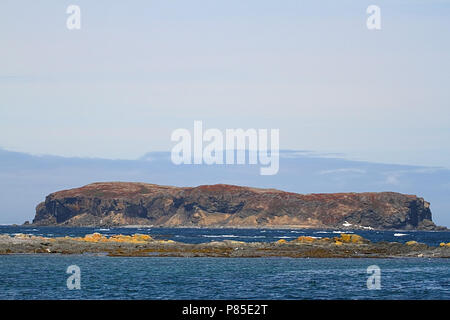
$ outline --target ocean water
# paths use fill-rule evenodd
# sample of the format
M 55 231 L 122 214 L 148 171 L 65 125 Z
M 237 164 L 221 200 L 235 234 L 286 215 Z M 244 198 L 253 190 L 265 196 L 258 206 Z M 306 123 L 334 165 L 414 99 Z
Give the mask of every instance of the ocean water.
M 82 255 L 70 256 L 54 255 L 50 256 L 38 255 L 9 255 L 0 257 L 0 299 L 210 299 L 450 299 L 450 264 L 448 259 L 316 259 L 267 258 L 159 258 L 90 256 Z M 368 290 L 367 285 L 367 266 L 376 265 L 381 269 L 380 282 L 381 288 L 377 290 Z M 80 290 L 69 290 L 66 284 L 68 276 L 67 267 L 76 264 L 80 269 Z
M 450 299 L 450 259 L 430 259 L 408 258 L 384 259 L 304 259 L 282 258 L 185 258 L 163 257 L 112 257 L 87 255 L 0 255 L 0 299 Z M 83 236 L 88 233 L 99 232 L 106 235 L 144 233 L 159 239 L 170 239 L 183 242 L 196 243 L 229 239 L 243 241 L 275 241 L 281 239 L 290 240 L 302 235 L 321 237 L 332 237 L 338 235 L 339 230 L 239 229 L 154 228 L 79 228 L 0 226 L 0 234 L 10 234 L 23 233 L 50 237 L 69 236 Z M 365 231 L 352 231 L 372 241 L 394 241 L 403 242 L 414 240 L 436 246 L 441 242 L 450 242 L 450 232 L 396 231 Z M 81 290 L 69 290 L 66 283 L 69 276 L 66 272 L 68 267 L 73 265 L 80 267 Z M 368 290 L 367 285 L 367 267 L 377 265 L 381 270 L 379 290 Z

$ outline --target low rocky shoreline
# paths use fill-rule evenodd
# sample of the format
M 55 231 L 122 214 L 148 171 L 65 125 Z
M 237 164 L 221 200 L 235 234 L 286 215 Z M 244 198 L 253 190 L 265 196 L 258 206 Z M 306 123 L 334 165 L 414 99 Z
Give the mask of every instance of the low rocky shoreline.
M 442 243 L 437 247 L 411 241 L 404 244 L 396 242 L 378 242 L 374 243 L 355 234 L 342 234 L 338 237 L 317 239 L 303 236 L 291 241 L 281 240 L 274 242 L 244 242 L 228 240 L 197 244 L 190 244 L 168 240 L 156 240 L 148 235 L 136 234 L 132 236 L 118 235 L 107 237 L 97 233 L 79 237 L 66 237 L 50 238 L 20 234 L 14 236 L 0 235 L 0 254 L 105 254 L 109 256 L 168 257 L 281 257 L 304 258 L 385 258 L 408 257 L 439 258 L 450 258 L 450 243 Z

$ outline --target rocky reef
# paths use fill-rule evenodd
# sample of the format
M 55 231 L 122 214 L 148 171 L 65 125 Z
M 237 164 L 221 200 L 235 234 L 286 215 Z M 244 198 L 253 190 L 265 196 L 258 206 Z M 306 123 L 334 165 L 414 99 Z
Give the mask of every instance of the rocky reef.
M 300 237 L 291 241 L 281 239 L 275 242 L 244 242 L 227 240 L 196 244 L 190 244 L 168 240 L 157 240 L 148 235 L 137 234 L 133 235 L 115 235 L 108 237 L 97 233 L 77 237 L 60 237 L 52 238 L 19 234 L 14 236 L 0 235 L 0 254 L 105 254 L 110 256 L 169 257 L 228 257 L 232 258 L 247 257 L 280 257 L 303 258 L 383 258 L 406 257 L 433 258 L 450 258 L 450 243 L 442 243 L 437 247 L 430 246 L 415 241 L 411 241 L 404 244 L 396 242 L 379 242 L 373 243 L 356 234 L 342 234 L 338 237 L 326 238 Z
M 112 182 L 90 184 L 83 187 L 51 193 L 36 209 L 36 215 L 33 221 L 34 225 L 91 226 L 105 226 L 146 225 L 172 227 L 198 227 L 301 228 L 402 229 L 433 230 L 446 229 L 433 224 L 429 203 L 420 197 L 391 192 L 369 193 L 299 194 L 271 189 L 261 189 L 228 185 L 207 185 L 195 187 L 175 187 L 141 183 Z

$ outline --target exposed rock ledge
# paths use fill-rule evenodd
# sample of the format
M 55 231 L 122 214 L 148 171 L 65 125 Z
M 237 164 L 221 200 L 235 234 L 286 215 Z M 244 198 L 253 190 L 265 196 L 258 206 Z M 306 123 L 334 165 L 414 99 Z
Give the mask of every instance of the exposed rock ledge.
M 309 194 L 305 195 L 270 189 L 261 189 L 228 185 L 208 185 L 196 187 L 172 187 L 141 183 L 108 182 L 90 184 L 83 187 L 51 193 L 36 209 L 36 214 L 33 224 L 39 225 L 88 226 L 107 226 L 146 225 L 172 227 L 226 227 L 273 228 L 277 227 L 302 228 L 338 228 L 408 229 L 437 230 L 446 228 L 436 226 L 432 221 L 429 203 L 420 197 L 391 192 L 365 193 Z
M 0 255 L 9 254 L 106 254 L 110 256 L 171 257 L 280 257 L 305 258 L 382 258 L 405 257 L 432 258 L 450 258 L 450 243 L 441 243 L 439 247 L 434 247 L 414 241 L 410 241 L 404 244 L 396 242 L 380 242 L 374 243 L 355 234 L 342 234 L 338 237 L 317 239 L 303 236 L 291 241 L 282 239 L 275 242 L 244 242 L 227 240 L 196 244 L 190 244 L 168 240 L 157 240 L 148 235 L 139 234 L 131 235 L 115 235 L 108 237 L 97 233 L 79 237 L 65 237 L 49 238 L 19 234 L 12 237 L 8 235 L 0 235 Z

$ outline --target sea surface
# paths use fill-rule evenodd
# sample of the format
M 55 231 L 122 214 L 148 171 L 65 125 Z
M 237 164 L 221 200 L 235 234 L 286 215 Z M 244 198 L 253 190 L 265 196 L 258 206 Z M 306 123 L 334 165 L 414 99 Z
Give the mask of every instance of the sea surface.
M 397 258 L 393 259 L 342 259 L 245 258 L 114 257 L 87 254 L 83 255 L 0 255 L 0 299 L 446 299 L 450 299 L 450 259 Z M 158 238 L 193 243 L 230 239 L 242 241 L 275 241 L 281 239 L 293 239 L 301 235 L 321 237 L 338 236 L 339 230 L 213 229 L 157 228 L 113 228 L 109 229 L 91 228 L 29 227 L 0 226 L 0 234 L 10 234 L 23 233 L 50 237 L 65 236 L 82 236 L 88 233 L 98 232 L 106 235 L 144 233 Z M 358 231 L 352 231 L 374 241 L 395 241 L 402 242 L 414 240 L 436 246 L 441 242 L 450 242 L 450 232 L 394 231 Z M 375 265 L 380 268 L 380 289 L 368 289 L 367 281 L 370 276 L 366 268 Z M 67 273 L 68 267 L 76 265 L 80 271 L 80 289 L 69 290 L 67 280 L 72 275 Z
M 448 259 L 304 259 L 282 258 L 223 258 L 119 257 L 75 255 L 77 256 L 9 255 L 0 257 L 0 299 L 450 299 L 450 271 Z M 376 265 L 381 269 L 380 282 L 381 288 L 373 290 L 367 289 L 367 268 L 372 265 Z M 67 268 L 72 265 L 80 267 L 80 290 L 71 290 L 67 289 Z

